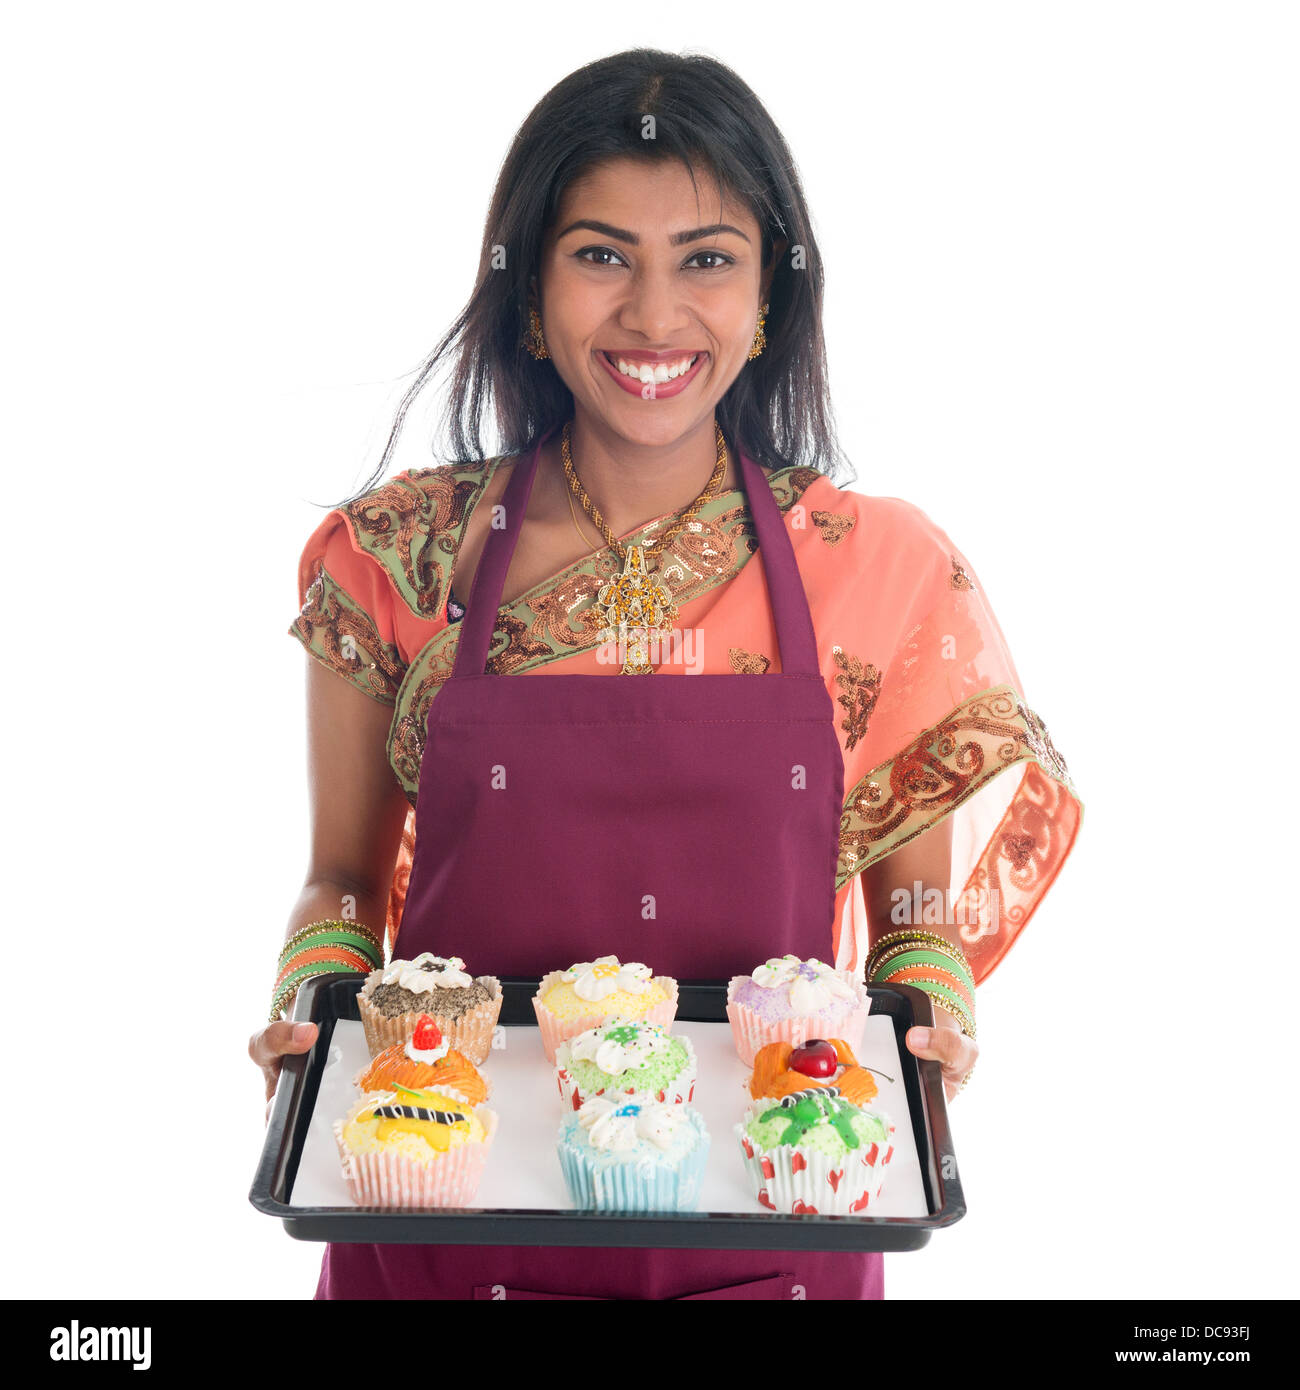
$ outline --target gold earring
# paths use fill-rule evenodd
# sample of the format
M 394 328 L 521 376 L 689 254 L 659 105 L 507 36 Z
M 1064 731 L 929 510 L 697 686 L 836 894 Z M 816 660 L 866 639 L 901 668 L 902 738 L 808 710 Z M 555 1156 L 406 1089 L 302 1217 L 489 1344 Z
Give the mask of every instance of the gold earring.
M 758 322 L 753 343 L 746 360 L 752 360 L 760 356 L 767 343 L 764 328 L 766 313 L 770 306 L 766 303 L 760 307 Z
M 543 360 L 549 358 L 549 353 L 545 342 L 539 315 L 535 307 L 530 307 L 530 320 L 528 332 L 523 344 L 535 360 Z

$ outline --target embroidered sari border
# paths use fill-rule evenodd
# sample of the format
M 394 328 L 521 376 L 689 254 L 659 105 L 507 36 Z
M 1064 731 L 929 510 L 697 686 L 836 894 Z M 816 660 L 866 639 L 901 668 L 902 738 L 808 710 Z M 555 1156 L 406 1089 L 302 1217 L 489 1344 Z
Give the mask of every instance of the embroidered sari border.
M 1071 851 L 1084 813 L 1064 759 L 1053 745 L 1045 725 L 1010 685 L 999 685 L 967 698 L 897 754 L 864 776 L 849 793 L 842 818 L 836 888 L 935 825 L 1002 773 L 1025 763 L 1025 775 L 951 909 L 976 985 L 985 980 L 1027 923 Z
M 501 458 L 493 458 L 469 463 L 408 470 L 341 509 L 357 548 L 375 558 L 386 570 L 397 594 L 411 612 L 426 620 L 437 620 L 445 610 L 454 564 L 470 515 L 485 493 Z
M 899 753 L 863 776 L 846 798 L 841 824 L 840 850 L 836 887 L 936 824 L 1000 774 L 1030 759 L 1075 795 L 1065 761 L 1055 749 L 1043 723 L 1010 685 L 1001 685 L 971 696 L 919 735 Z
M 1060 872 L 1075 843 L 1083 818 L 1083 805 L 1071 787 L 1048 776 L 1035 761 L 1026 767 L 1025 779 L 984 850 L 958 901 L 964 905 L 964 924 L 958 929 L 977 985 L 983 983 L 1008 952 Z M 999 910 L 994 914 L 990 909 L 993 891 L 998 893 Z
M 307 590 L 303 608 L 288 630 L 316 660 L 379 702 L 395 707 L 405 667 L 395 646 L 383 640 L 372 619 L 333 578 L 322 565 Z

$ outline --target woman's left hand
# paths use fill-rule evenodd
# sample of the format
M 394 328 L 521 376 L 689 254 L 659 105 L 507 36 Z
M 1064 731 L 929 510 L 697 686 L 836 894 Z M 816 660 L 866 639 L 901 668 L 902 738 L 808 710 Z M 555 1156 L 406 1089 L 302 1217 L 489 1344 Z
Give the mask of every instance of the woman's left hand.
M 962 1033 L 955 1017 L 940 1006 L 934 1005 L 935 1027 L 911 1027 L 906 1034 L 906 1043 L 909 1051 L 919 1058 L 941 1061 L 946 1098 L 951 1101 L 957 1093 L 963 1080 L 974 1066 L 979 1050 L 976 1042 Z

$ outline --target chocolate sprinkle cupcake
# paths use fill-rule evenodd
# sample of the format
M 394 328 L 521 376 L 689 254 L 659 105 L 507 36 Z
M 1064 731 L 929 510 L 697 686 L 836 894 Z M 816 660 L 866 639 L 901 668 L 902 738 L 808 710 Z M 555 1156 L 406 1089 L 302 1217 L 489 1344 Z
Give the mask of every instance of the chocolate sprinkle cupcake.
M 482 979 L 477 979 L 467 988 L 437 988 L 418 994 L 395 983 L 381 984 L 369 994 L 370 1003 L 387 1019 L 411 1012 L 426 1013 L 450 1021 L 461 1017 L 470 1010 L 492 999 L 492 992 Z
M 486 1060 L 502 1004 L 501 983 L 493 976 L 472 977 L 465 971 L 462 959 L 423 953 L 412 960 L 395 960 L 368 975 L 358 997 L 358 1008 L 372 1059 L 389 1046 L 409 1040 L 422 1013 L 434 1019 L 449 1044 L 477 1066 Z

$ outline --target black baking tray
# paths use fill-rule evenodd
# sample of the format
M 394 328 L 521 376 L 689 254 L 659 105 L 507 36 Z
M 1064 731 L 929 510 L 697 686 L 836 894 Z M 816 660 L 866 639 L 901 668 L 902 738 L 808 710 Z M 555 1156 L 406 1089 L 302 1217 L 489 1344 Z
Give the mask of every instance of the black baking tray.
M 893 1020 L 929 1214 L 921 1218 L 771 1214 L 756 1207 L 753 1215 L 702 1211 L 620 1215 L 593 1211 L 520 1209 L 459 1209 L 397 1210 L 368 1207 L 293 1207 L 289 1201 L 337 1018 L 359 1020 L 356 976 L 326 975 L 311 979 L 299 989 L 292 1018 L 319 1024 L 318 1038 L 308 1053 L 286 1057 L 250 1199 L 256 1209 L 281 1219 L 290 1236 L 307 1241 L 392 1243 L 798 1250 L 907 1251 L 925 1246 L 933 1229 L 956 1223 L 965 1211 L 938 1062 L 915 1058 L 905 1047 L 904 1034 L 913 1024 L 934 1024 L 929 996 L 909 986 L 868 986 L 872 1014 L 887 1013 Z M 690 1022 L 725 1022 L 726 981 L 679 982 L 678 1019 Z M 503 979 L 502 1026 L 537 1026 L 532 1002 L 538 979 Z

